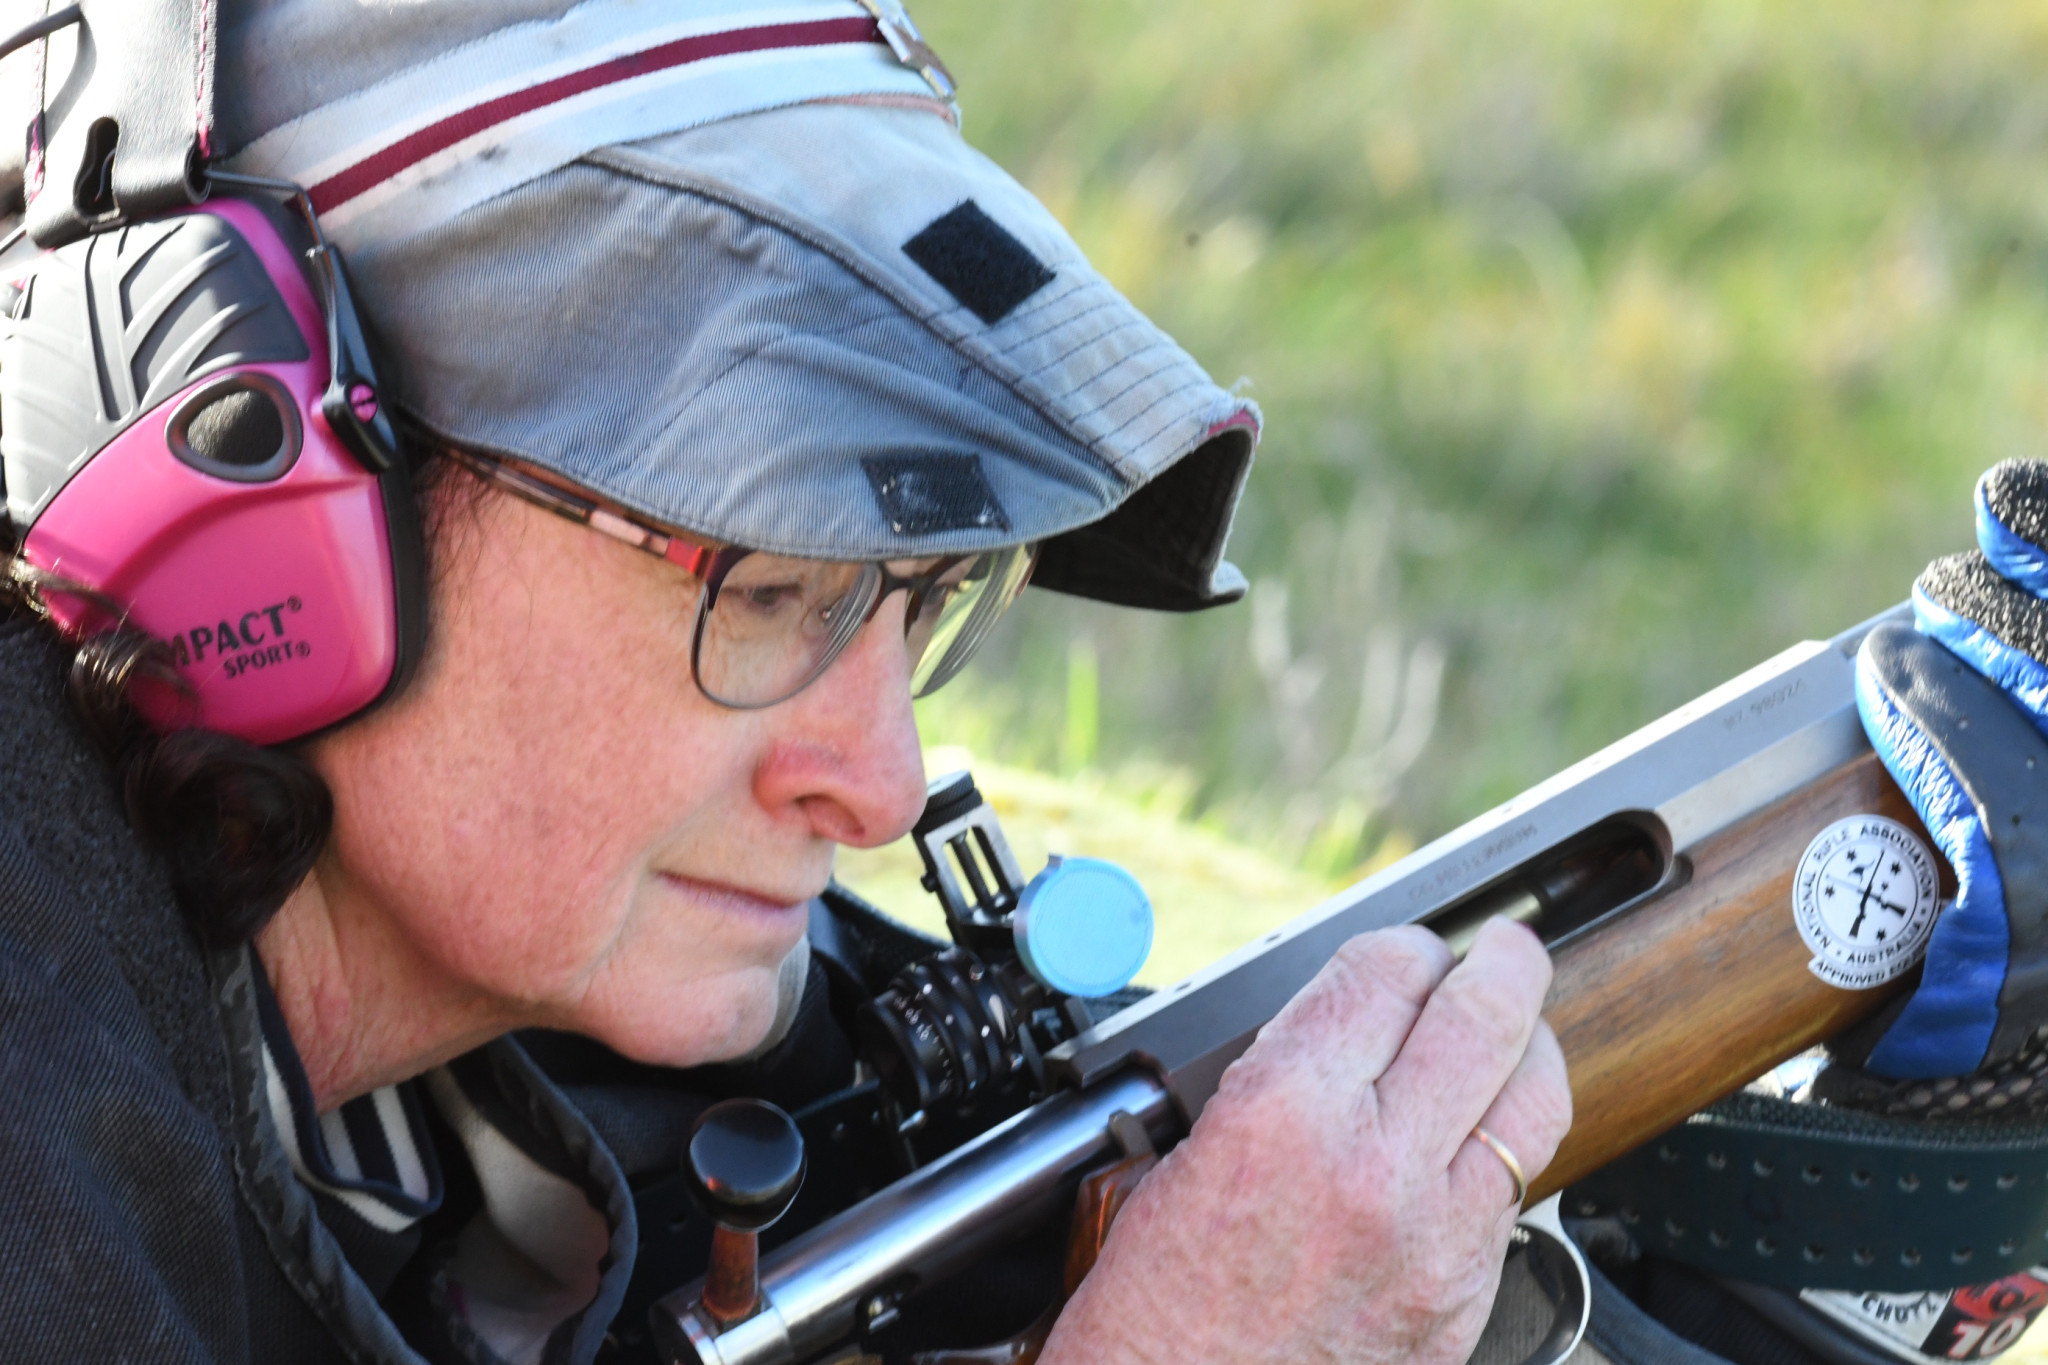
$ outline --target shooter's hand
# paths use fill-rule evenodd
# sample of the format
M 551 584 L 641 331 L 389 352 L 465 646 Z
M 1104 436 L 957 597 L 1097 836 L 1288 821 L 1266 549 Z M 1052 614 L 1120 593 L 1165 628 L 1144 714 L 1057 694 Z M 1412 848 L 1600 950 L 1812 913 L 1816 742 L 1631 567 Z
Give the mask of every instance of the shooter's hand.
M 1063 1313 L 1042 1359 L 1046 1362 L 1398 1361 L 1455 1365 L 1467 1357 L 1487 1319 L 1517 1208 L 1515 1182 L 1502 1158 L 1470 1134 L 1480 1124 L 1511 1151 L 1531 1178 L 1549 1162 L 1571 1121 L 1563 1054 L 1539 1014 L 1550 977 L 1549 958 L 1527 929 L 1498 920 L 1484 928 L 1463 964 L 1431 933 L 1410 927 L 1357 937 L 1276 1017 L 1230 1071 L 1191 1134 L 1146 1180 L 1120 1215 L 1098 1263 Z
M 1865 1070 L 1893 1078 L 1958 1076 L 2008 1059 L 2032 1038 L 2037 1022 L 2048 1017 L 2048 697 L 2048 461 L 2007 461 L 1986 473 L 1975 493 L 1980 551 L 1934 560 L 1914 586 L 1917 630 L 1891 624 L 1871 633 L 1857 656 L 1857 703 L 1874 746 L 1958 875 L 1959 895 L 1934 926 L 1921 982 L 1861 1061 Z

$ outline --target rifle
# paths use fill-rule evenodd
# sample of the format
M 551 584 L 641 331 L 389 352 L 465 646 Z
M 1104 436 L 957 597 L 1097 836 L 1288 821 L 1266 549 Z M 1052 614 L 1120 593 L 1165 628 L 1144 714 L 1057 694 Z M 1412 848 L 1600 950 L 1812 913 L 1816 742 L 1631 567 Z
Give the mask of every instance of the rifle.
M 976 1256 L 1068 1210 L 1088 1173 L 1170 1146 L 1185 1134 L 1257 1032 L 1356 933 L 1421 922 L 1461 949 L 1488 917 L 1505 914 L 1530 924 L 1551 950 L 1556 968 L 1546 1013 L 1567 1058 L 1577 1120 L 1554 1161 L 1531 1185 L 1531 1204 L 1567 1186 L 1798 1053 L 1865 1017 L 1911 978 L 1863 989 L 1837 988 L 1814 971 L 1791 908 L 1794 872 L 1815 835 L 1844 817 L 1879 813 L 1919 831 L 1919 822 L 1870 749 L 1853 704 L 1853 656 L 1863 636 L 1903 606 L 1825 642 L 1805 641 L 1502 805 L 1200 972 L 1083 1031 L 1044 1055 L 1047 1097 L 762 1258 L 755 1307 L 738 1321 L 706 1310 L 702 1283 L 671 1293 L 651 1310 L 656 1340 L 674 1361 L 727 1365 L 797 1365 L 889 1326 L 901 1302 Z

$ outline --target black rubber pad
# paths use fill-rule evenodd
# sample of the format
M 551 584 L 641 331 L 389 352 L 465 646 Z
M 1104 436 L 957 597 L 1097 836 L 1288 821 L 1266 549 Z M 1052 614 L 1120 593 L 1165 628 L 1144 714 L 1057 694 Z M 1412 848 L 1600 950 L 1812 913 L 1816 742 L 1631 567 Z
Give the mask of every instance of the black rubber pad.
M 2012 531 L 2039 547 L 2048 548 L 2048 460 L 2016 459 L 2002 462 L 1987 473 L 1983 481 L 1986 500 L 1993 514 Z
M 986 324 L 995 324 L 1055 277 L 1026 247 L 969 199 L 933 221 L 903 245 L 906 254 Z
M 2008 645 L 2048 664 L 2048 603 L 1996 573 L 1981 552 L 1973 551 L 1935 559 L 1922 574 L 1916 584 L 1925 595 L 1956 614 L 1978 623 Z

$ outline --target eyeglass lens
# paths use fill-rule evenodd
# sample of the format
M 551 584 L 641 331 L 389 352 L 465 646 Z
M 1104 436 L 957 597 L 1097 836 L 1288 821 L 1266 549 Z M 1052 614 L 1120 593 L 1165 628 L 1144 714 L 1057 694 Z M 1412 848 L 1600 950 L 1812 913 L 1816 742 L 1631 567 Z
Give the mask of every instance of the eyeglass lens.
M 709 586 L 700 603 L 693 662 L 699 684 L 710 698 L 732 707 L 758 708 L 783 700 L 819 676 L 847 646 L 887 592 L 908 587 L 903 641 L 912 666 L 913 695 L 927 695 L 959 672 L 1027 581 L 1033 557 L 1028 547 L 1017 547 L 936 563 L 920 573 L 899 575 L 875 565 L 800 559 L 760 553 L 744 555 Z

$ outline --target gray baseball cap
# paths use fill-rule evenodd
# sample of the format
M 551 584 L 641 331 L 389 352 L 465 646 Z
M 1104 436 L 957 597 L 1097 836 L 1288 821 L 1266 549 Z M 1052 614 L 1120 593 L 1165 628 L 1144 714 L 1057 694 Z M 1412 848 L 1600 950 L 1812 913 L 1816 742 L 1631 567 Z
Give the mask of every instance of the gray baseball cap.
M 1245 584 L 1222 550 L 1259 430 L 1257 408 L 1222 387 L 1101 277 L 1041 203 L 960 137 L 949 78 L 892 0 L 608 0 L 362 5 L 351 0 L 277 0 L 223 7 L 216 92 L 216 165 L 309 185 L 386 355 L 386 381 L 409 416 L 452 443 L 531 461 L 660 522 L 759 550 L 830 558 L 897 558 L 1041 541 L 1039 585 L 1126 605 L 1187 610 L 1235 599 Z

